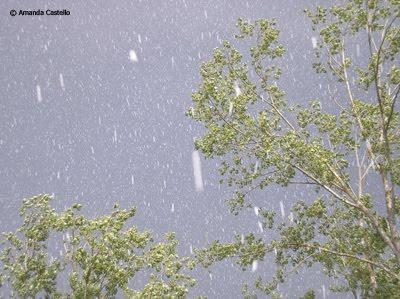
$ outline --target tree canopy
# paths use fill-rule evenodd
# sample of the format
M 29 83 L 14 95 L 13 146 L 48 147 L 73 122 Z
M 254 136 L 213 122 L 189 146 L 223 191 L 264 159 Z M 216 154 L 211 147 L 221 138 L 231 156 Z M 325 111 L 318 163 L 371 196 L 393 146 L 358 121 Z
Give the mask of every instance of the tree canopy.
M 90 219 L 80 213 L 82 205 L 78 204 L 59 212 L 51 207 L 52 196 L 46 195 L 39 195 L 24 200 L 20 212 L 23 223 L 16 232 L 3 233 L 3 249 L 0 256 L 1 266 L 0 286 L 4 292 L 8 291 L 12 297 L 25 298 L 108 298 L 121 294 L 129 298 L 183 298 L 196 281 L 185 273 L 194 265 L 188 258 L 178 256 L 176 249 L 178 244 L 173 233 L 167 234 L 165 242 L 155 243 L 149 231 L 141 231 L 128 223 L 135 214 L 135 209 L 122 209 L 116 204 L 111 214 Z M 147 282 L 143 288 L 133 288 L 132 279 L 139 274 L 142 278 L 147 277 Z M 59 280 L 69 282 L 67 287 L 63 287 Z
M 220 157 L 222 161 L 220 167 L 221 181 L 235 188 L 235 194 L 228 202 L 233 214 L 253 206 L 252 192 L 274 185 L 285 187 L 292 185 L 315 190 L 314 196 L 306 201 L 299 199 L 291 206 L 292 213 L 282 221 L 276 220 L 274 211 L 262 206 L 257 209 L 265 227 L 278 232 L 279 237 L 272 240 L 264 236 L 248 235 L 254 245 L 250 251 L 243 237 L 237 236 L 235 242 L 226 244 L 216 241 L 207 248 L 197 251 L 197 261 L 207 267 L 217 261 L 227 258 L 237 258 L 238 264 L 244 267 L 264 258 L 270 253 L 276 256 L 277 272 L 268 282 L 259 278 L 255 283 L 255 292 L 245 285 L 244 294 L 251 297 L 261 293 L 279 298 L 278 285 L 301 268 L 319 264 L 328 276 L 335 278 L 336 284 L 331 286 L 332 291 L 347 292 L 366 298 L 392 298 L 400 296 L 400 248 L 399 225 L 400 201 L 399 196 L 400 174 L 400 127 L 397 101 L 400 89 L 400 70 L 399 66 L 400 32 L 399 22 L 400 4 L 398 0 L 375 1 L 371 0 L 352 0 L 330 7 L 317 7 L 315 11 L 305 10 L 318 37 L 313 40 L 316 55 L 313 67 L 317 73 L 334 83 L 337 93 L 329 93 L 330 97 L 310 101 L 308 106 L 294 105 L 279 86 L 282 60 L 287 50 L 279 41 L 279 30 L 276 20 L 259 19 L 253 22 L 239 18 L 237 25 L 238 31 L 235 42 L 224 41 L 214 52 L 211 59 L 203 63 L 200 69 L 201 81 L 197 91 L 192 94 L 193 106 L 188 111 L 189 116 L 204 125 L 206 133 L 195 141 L 195 147 L 208 158 Z M 249 46 L 249 51 L 241 52 L 234 46 L 237 41 Z M 356 43 L 362 43 L 364 56 L 355 54 Z M 304 297 L 313 298 L 315 292 L 309 291 Z M 333 105 L 334 109 L 322 109 Z M 248 253 L 243 258 L 243 249 Z

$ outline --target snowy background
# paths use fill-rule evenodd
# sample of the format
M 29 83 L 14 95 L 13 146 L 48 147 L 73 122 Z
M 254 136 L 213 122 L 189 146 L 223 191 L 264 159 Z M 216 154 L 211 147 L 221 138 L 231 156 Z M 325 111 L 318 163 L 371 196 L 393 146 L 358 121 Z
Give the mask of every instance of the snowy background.
M 302 10 L 315 5 L 316 1 L 306 0 L 220 1 L 13 1 L 1 0 L 0 8 L 0 231 L 11 230 L 21 223 L 16 214 L 23 198 L 42 193 L 54 194 L 60 207 L 77 201 L 84 205 L 84 213 L 91 216 L 109 212 L 116 200 L 124 207 L 135 206 L 139 209 L 134 221 L 139 227 L 151 229 L 159 240 L 166 231 L 176 231 L 181 254 L 190 254 L 191 248 L 205 246 L 207 242 L 216 239 L 231 241 L 235 233 L 259 231 L 257 217 L 252 210 L 236 217 L 230 214 L 224 201 L 232 191 L 218 185 L 217 161 L 207 161 L 193 153 L 193 138 L 202 135 L 201 127 L 183 114 L 191 104 L 191 95 L 200 81 L 198 72 L 201 62 L 210 57 L 212 50 L 224 39 L 234 39 L 236 18 L 278 18 L 282 41 L 288 48 L 281 85 L 287 93 L 289 101 L 305 103 L 310 99 L 324 96 L 319 79 L 314 74 L 311 67 L 313 40 L 309 22 Z M 274 266 L 270 259 L 258 265 L 254 272 L 243 273 L 229 261 L 213 267 L 211 273 L 204 269 L 197 273 L 198 284 L 189 296 L 205 295 L 211 298 L 236 298 L 241 296 L 241 284 L 259 275 L 267 278 L 272 274 Z M 301 277 L 295 278 L 285 287 L 284 294 L 289 298 L 299 294 L 307 285 L 315 287 L 319 298 L 323 296 L 323 281 L 316 271 Z M 258 195 L 266 205 L 277 210 L 289 206 L 294 197 L 307 196 L 299 191 L 293 190 L 284 196 L 273 187 Z M 72 13 L 68 16 L 9 16 L 10 9 L 49 9 L 67 9 Z M 198 180 L 196 189 L 193 167 L 201 167 L 203 187 Z M 326 287 L 326 298 L 335 298 Z

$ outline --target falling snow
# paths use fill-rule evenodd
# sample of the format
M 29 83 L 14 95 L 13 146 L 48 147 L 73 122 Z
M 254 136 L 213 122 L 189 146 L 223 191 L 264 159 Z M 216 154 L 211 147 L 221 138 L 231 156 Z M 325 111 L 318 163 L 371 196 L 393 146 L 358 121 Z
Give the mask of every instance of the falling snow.
M 283 201 L 280 201 L 279 204 L 280 204 L 280 208 L 282 219 L 286 218 L 285 217 L 285 209 Z
M 43 101 L 41 89 L 40 85 L 38 85 L 36 86 L 37 100 L 39 103 Z
M 201 164 L 200 156 L 198 151 L 193 151 L 192 156 L 192 160 L 194 177 L 195 189 L 197 192 L 201 192 L 204 190 L 203 183 L 202 175 Z
M 129 59 L 133 62 L 138 62 L 138 58 L 136 52 L 134 50 L 130 50 L 129 55 Z
M 255 206 L 254 208 L 254 212 L 256 216 L 259 216 L 259 207 Z
M 235 80 L 234 87 L 236 97 L 240 95 L 241 95 L 241 90 L 239 86 L 239 83 L 236 81 Z
M 233 102 L 230 102 L 229 107 L 228 116 L 231 116 L 232 114 L 234 105 Z
M 62 73 L 60 73 L 59 76 L 60 85 L 63 91 L 65 91 L 64 79 Z
M 258 268 L 258 261 L 257 260 L 253 260 L 252 265 L 252 270 L 251 268 L 252 272 L 256 272 Z
M 258 221 L 258 223 L 257 221 L 258 227 L 261 233 L 265 232 L 264 231 L 263 225 L 262 222 Z
M 257 174 L 259 165 L 259 164 L 258 160 L 255 164 L 254 170 L 254 174 Z
M 318 45 L 317 40 L 317 38 L 313 36 L 314 37 L 311 37 L 312 46 L 315 50 L 316 49 Z

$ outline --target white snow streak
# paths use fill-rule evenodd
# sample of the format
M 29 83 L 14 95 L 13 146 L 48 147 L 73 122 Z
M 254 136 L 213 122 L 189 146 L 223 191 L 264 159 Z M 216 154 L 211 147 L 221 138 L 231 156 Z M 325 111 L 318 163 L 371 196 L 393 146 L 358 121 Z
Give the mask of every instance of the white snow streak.
M 280 201 L 280 207 L 281 213 L 283 220 L 285 217 L 285 211 L 283 201 Z
M 253 272 L 257 271 L 258 267 L 258 261 L 257 260 L 253 260 L 252 265 L 252 272 Z
M 261 233 L 263 233 L 264 229 L 263 231 L 263 226 L 262 222 L 258 221 L 258 226 L 259 228 Z
M 42 99 L 41 88 L 38 84 L 36 87 L 37 97 L 39 103 L 42 102 L 43 98 Z
M 233 104 L 234 106 L 233 102 L 230 102 L 229 110 L 228 115 L 229 116 L 233 115 L 232 114 L 233 108 Z
M 235 91 L 236 96 L 239 96 L 241 94 L 241 90 L 239 86 L 237 81 L 235 81 L 234 89 Z
M 113 139 L 114 143 L 117 143 L 117 132 L 115 127 L 114 130 L 114 134 Z
M 65 91 L 65 86 L 63 76 L 61 72 L 59 75 L 59 79 L 62 90 Z
M 313 36 L 312 38 L 311 36 L 312 45 L 315 50 L 317 47 L 317 38 Z
M 204 190 L 203 183 L 202 175 L 201 164 L 200 156 L 198 151 L 193 151 L 192 156 L 192 161 L 194 174 L 195 188 L 197 192 L 201 192 Z
M 258 170 L 259 162 L 257 161 L 254 168 L 254 174 L 257 174 Z
M 136 52 L 134 50 L 130 50 L 129 55 L 130 60 L 133 62 L 138 62 L 138 58 Z
M 256 205 L 254 208 L 254 212 L 257 217 L 259 214 L 259 209 Z

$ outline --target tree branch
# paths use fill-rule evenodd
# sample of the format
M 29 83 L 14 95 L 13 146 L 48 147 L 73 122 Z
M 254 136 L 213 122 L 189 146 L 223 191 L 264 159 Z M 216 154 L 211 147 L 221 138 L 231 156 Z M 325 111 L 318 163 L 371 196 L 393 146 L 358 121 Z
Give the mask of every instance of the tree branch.
M 397 279 L 398 280 L 400 280 L 400 276 L 394 272 L 389 268 L 386 266 L 368 259 L 354 255 L 342 252 L 340 252 L 325 248 L 320 246 L 316 246 L 311 244 L 305 243 L 301 243 L 303 244 L 287 244 L 291 247 L 297 248 L 301 247 L 310 248 L 329 253 L 339 256 L 346 257 L 353 259 L 355 259 L 368 264 L 371 265 L 375 266 L 381 269 L 391 276 Z

